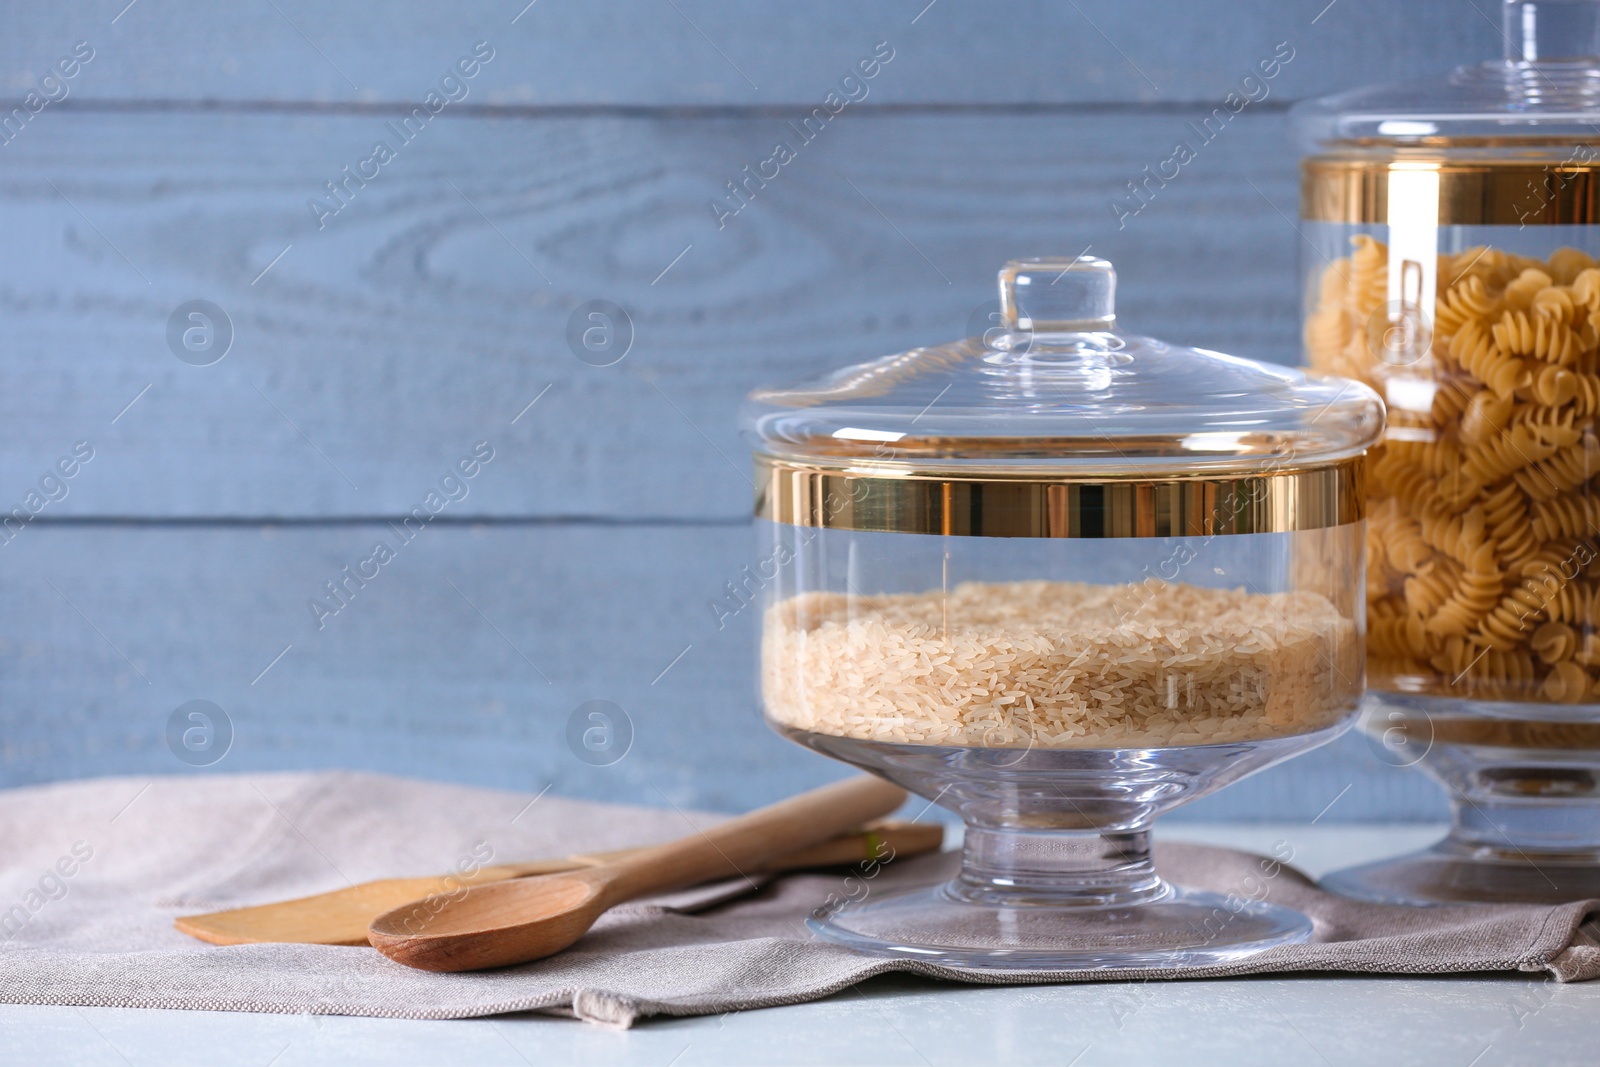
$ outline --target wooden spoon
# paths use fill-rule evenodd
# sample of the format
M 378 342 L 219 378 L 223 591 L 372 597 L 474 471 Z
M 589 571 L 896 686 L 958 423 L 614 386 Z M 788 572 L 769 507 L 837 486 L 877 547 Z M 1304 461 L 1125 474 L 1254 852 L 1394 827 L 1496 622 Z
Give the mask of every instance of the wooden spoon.
M 907 793 L 875 777 L 859 776 L 766 807 L 681 839 L 588 869 L 470 887 L 452 894 L 431 896 L 380 915 L 369 927 L 369 940 L 382 954 L 409 966 L 432 971 L 463 971 L 502 966 L 545 958 L 575 943 L 605 910 L 629 900 L 755 869 L 787 853 L 817 843 L 901 806 Z
M 428 896 L 457 892 L 464 886 L 580 869 L 636 854 L 641 848 L 575 855 L 567 858 L 490 866 L 448 875 L 375 880 L 311 896 L 176 918 L 173 923 L 178 930 L 212 944 L 291 943 L 368 946 L 368 926 L 378 915 Z M 920 854 L 941 847 L 943 826 L 895 820 L 881 820 L 821 843 L 783 856 L 761 868 L 769 872 L 831 866 Z

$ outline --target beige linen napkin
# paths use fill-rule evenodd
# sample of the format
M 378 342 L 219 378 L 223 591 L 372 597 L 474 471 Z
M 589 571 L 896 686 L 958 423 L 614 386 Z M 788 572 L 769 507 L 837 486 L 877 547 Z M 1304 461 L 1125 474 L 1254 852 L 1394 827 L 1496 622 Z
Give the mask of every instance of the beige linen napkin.
M 174 915 L 275 900 L 385 876 L 440 873 L 457 867 L 622 847 L 676 837 L 715 816 L 592 803 L 350 773 L 86 780 L 0 792 L 0 1001 L 448 1019 L 536 1009 L 623 1027 L 644 1016 L 716 1013 L 817 999 L 887 970 L 979 983 L 1171 978 L 1169 971 L 976 973 L 927 964 L 869 958 L 809 938 L 803 919 L 841 889 L 841 874 L 790 875 L 758 888 L 742 881 L 617 908 L 574 948 L 547 961 L 491 972 L 442 976 L 407 969 L 366 948 L 284 945 L 209 947 L 173 930 Z M 1315 918 L 1315 939 L 1184 977 L 1295 971 L 1414 973 L 1544 971 L 1565 982 L 1600 977 L 1600 950 L 1582 927 L 1591 904 L 1410 909 L 1348 901 L 1322 893 L 1290 868 L 1264 880 L 1270 898 Z M 1227 892 L 1261 884 L 1262 858 L 1225 849 L 1169 844 L 1158 847 L 1158 864 L 1175 882 Z M 874 894 L 949 877 L 956 859 L 946 854 L 891 863 L 871 884 Z

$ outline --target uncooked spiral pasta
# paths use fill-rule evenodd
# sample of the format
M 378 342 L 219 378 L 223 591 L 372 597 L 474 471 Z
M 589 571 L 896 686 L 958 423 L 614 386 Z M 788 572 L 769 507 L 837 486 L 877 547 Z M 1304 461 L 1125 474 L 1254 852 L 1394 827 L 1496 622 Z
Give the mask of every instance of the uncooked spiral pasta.
M 1503 301 L 1490 295 L 1486 285 L 1481 277 L 1474 275 L 1468 277 L 1461 285 L 1451 288 L 1440 294 L 1435 316 L 1435 329 L 1447 334 L 1453 334 L 1469 320 L 1492 321 L 1503 306 Z
M 1559 409 L 1571 404 L 1571 411 L 1578 416 L 1590 416 L 1600 412 L 1600 375 L 1551 366 L 1541 369 L 1533 379 L 1531 391 L 1533 398 L 1546 407 Z
M 1582 251 L 1564 247 L 1543 260 L 1483 246 L 1438 256 L 1436 295 L 1424 353 L 1406 365 L 1372 348 L 1391 323 L 1389 249 L 1370 235 L 1358 235 L 1349 255 L 1332 263 L 1319 280 L 1304 339 L 1313 367 L 1365 380 L 1390 397 L 1390 435 L 1369 466 L 1368 547 L 1369 671 L 1375 687 L 1548 703 L 1600 703 L 1600 288 L 1600 264 Z M 1409 388 L 1390 389 L 1396 378 L 1409 379 Z
M 1425 631 L 1443 636 L 1461 636 L 1476 630 L 1481 634 L 1484 621 L 1499 601 L 1503 583 L 1501 572 L 1495 568 L 1484 570 L 1469 566 L 1464 572 L 1450 595 L 1424 624 Z
M 1459 500 L 1466 494 L 1478 492 L 1503 480 L 1528 467 L 1551 458 L 1560 447 L 1539 432 L 1539 428 L 1523 424 L 1515 424 L 1468 450 L 1463 456 L 1461 464 L 1461 483 L 1453 494 Z
M 1590 435 L 1565 448 L 1560 449 L 1547 460 L 1535 463 L 1514 474 L 1513 479 L 1529 500 L 1543 501 L 1569 494 L 1588 483 L 1600 470 L 1600 441 Z
M 1394 507 L 1375 509 L 1370 519 L 1381 536 L 1380 559 L 1407 573 L 1417 571 L 1433 554 L 1433 549 L 1425 538 L 1420 524 Z M 1387 501 L 1390 506 L 1395 501 Z
M 1420 525 L 1422 539 L 1432 548 L 1451 557 L 1468 569 L 1480 571 L 1494 569 L 1493 548 L 1485 539 L 1486 521 L 1482 510 L 1476 506 L 1461 514 L 1452 515 L 1437 499 L 1422 513 Z
M 1533 505 L 1532 529 L 1535 536 L 1542 540 L 1553 540 L 1559 538 L 1580 538 L 1593 531 L 1600 522 L 1600 499 L 1586 496 L 1564 496 L 1551 500 L 1541 501 Z
M 1517 355 L 1500 347 L 1492 331 L 1476 321 L 1468 321 L 1453 337 L 1445 350 L 1451 360 L 1465 372 L 1487 386 L 1502 398 L 1510 398 L 1525 379 L 1531 379 L 1531 371 Z
M 1386 656 L 1399 656 L 1407 658 L 1424 657 L 1429 654 L 1429 638 L 1419 617 L 1402 609 L 1387 599 L 1375 603 L 1368 620 L 1368 643 L 1373 653 Z
M 1571 658 L 1578 646 L 1578 635 L 1571 625 L 1559 621 L 1545 622 L 1533 632 L 1529 642 L 1531 650 L 1543 661 L 1550 664 L 1563 662 Z
M 1509 311 L 1491 327 L 1491 336 L 1498 351 L 1514 357 L 1526 357 L 1561 366 L 1569 366 L 1577 359 L 1580 349 L 1578 335 L 1563 321 L 1552 316 L 1565 314 L 1560 305 L 1540 307 L 1537 303 L 1533 314 L 1523 311 Z M 1570 296 L 1565 307 L 1571 310 Z
M 1470 639 L 1451 637 L 1446 639 L 1444 646 L 1430 657 L 1429 664 L 1439 672 L 1446 687 L 1464 688 L 1476 695 L 1491 699 L 1536 699 L 1541 676 L 1532 653 L 1522 648 L 1503 650 L 1482 647 Z
M 1578 425 L 1579 414 L 1573 406 L 1549 408 L 1535 403 L 1511 407 L 1505 424 L 1493 428 L 1497 431 L 1512 422 L 1533 427 L 1540 433 L 1541 438 L 1556 442 L 1560 446 L 1569 445 L 1583 438 L 1586 429 Z M 1467 428 L 1464 421 L 1463 434 Z
M 1430 560 L 1403 581 L 1403 593 L 1406 605 L 1422 619 L 1425 628 L 1451 599 L 1455 591 L 1461 584 L 1465 569 L 1449 557 L 1440 556 Z
M 1508 308 L 1515 310 L 1524 310 L 1532 306 L 1538 295 L 1553 285 L 1554 281 L 1550 275 L 1536 268 L 1526 268 L 1515 279 L 1507 283 L 1504 290 L 1504 299 Z
M 1438 495 L 1440 483 L 1428 470 L 1408 465 L 1395 456 L 1380 454 L 1374 463 L 1371 472 L 1374 483 L 1385 491 L 1384 495 L 1397 501 L 1413 513 Z

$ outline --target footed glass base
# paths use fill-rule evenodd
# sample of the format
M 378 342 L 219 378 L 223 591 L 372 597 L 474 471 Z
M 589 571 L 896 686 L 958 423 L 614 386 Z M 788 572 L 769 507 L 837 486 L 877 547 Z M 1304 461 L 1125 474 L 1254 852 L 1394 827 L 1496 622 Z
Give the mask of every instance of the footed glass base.
M 1328 874 L 1320 882 L 1329 891 L 1370 901 L 1419 905 L 1469 903 L 1559 903 L 1600 897 L 1600 730 L 1594 706 L 1514 703 L 1379 692 L 1372 697 L 1363 725 L 1377 755 L 1399 766 L 1417 765 L 1443 785 L 1451 802 L 1453 826 L 1446 837 L 1425 850 Z
M 1052 905 L 1046 902 L 1016 904 L 973 899 L 958 882 L 813 914 L 807 925 L 822 938 L 869 954 L 978 969 L 1111 970 L 1137 968 L 1196 968 L 1226 963 L 1280 945 L 1308 941 L 1313 923 L 1300 913 L 1264 902 L 1246 902 L 1218 894 L 1175 888 L 1165 883 L 1135 904 L 1116 906 Z
M 1545 853 L 1466 845 L 1448 837 L 1432 847 L 1410 854 L 1335 872 L 1320 879 L 1321 888 L 1349 897 L 1384 903 L 1424 905 L 1467 903 L 1559 903 L 1600 897 L 1600 853 Z
M 786 735 L 816 750 L 880 774 L 959 814 L 965 823 L 960 875 L 942 886 L 891 894 L 871 892 L 856 902 L 838 902 L 813 914 L 809 926 L 819 937 L 865 953 L 976 969 L 1093 970 L 1209 967 L 1311 937 L 1312 922 L 1297 912 L 1260 900 L 1175 887 L 1158 877 L 1151 856 L 1149 827 L 1160 813 L 1318 744 L 1342 732 L 1344 722 L 1315 733 L 1214 745 L 1139 749 L 965 748 L 868 741 L 802 731 L 777 724 Z

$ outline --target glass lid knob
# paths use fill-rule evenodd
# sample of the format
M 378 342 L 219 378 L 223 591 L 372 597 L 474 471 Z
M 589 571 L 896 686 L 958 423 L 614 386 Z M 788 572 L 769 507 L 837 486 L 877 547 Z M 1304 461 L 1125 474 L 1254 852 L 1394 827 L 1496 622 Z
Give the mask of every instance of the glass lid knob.
M 1116 274 L 1111 262 L 1095 257 L 1047 257 L 1009 261 L 999 273 L 1001 328 L 1007 332 L 1040 334 L 1092 332 L 1110 330 L 1115 325 L 1114 296 Z
M 1502 10 L 1504 58 L 1509 65 L 1589 58 L 1600 55 L 1600 4 L 1592 0 L 1505 0 Z

